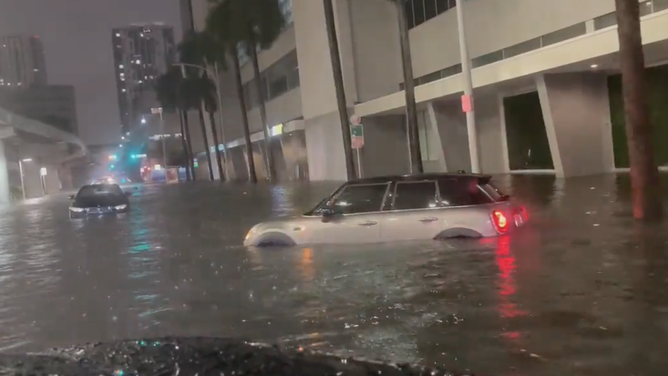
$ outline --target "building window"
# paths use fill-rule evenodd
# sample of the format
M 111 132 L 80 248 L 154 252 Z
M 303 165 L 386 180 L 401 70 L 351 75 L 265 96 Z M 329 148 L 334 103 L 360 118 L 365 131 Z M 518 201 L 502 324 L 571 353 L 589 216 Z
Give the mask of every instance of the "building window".
M 261 79 L 263 92 L 261 94 L 265 101 L 269 101 L 283 94 L 300 86 L 298 63 L 296 50 L 293 50 L 266 69 L 261 74 Z M 255 79 L 244 84 L 244 96 L 246 101 L 247 109 L 250 110 L 259 104 L 259 99 L 256 87 Z
M 410 29 L 415 27 L 455 7 L 456 3 L 456 0 L 408 0 L 405 4 L 405 8 L 408 27 Z

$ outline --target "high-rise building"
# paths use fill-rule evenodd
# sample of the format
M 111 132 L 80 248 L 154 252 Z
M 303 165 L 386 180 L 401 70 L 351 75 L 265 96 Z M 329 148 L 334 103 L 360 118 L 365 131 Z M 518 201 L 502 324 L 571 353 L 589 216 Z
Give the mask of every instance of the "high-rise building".
M 113 29 L 112 34 L 113 55 L 122 130 L 124 134 L 141 124 L 141 119 L 151 112 L 151 108 L 158 106 L 155 97 L 155 83 L 159 76 L 166 72 L 175 59 L 176 53 L 173 27 L 158 23 L 132 25 L 125 27 Z
M 47 77 L 44 51 L 42 43 L 38 36 L 26 35 L 0 36 L 0 86 L 22 86 L 43 85 L 47 85 Z

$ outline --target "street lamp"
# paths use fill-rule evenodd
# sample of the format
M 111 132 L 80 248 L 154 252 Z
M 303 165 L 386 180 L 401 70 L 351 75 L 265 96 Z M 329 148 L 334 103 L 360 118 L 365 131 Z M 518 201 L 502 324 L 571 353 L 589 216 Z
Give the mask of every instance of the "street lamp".
M 462 106 L 465 111 L 471 164 L 471 172 L 476 173 L 480 173 L 480 167 L 476 126 L 475 119 L 475 105 L 473 97 L 473 90 L 471 68 L 471 61 L 469 57 L 467 42 L 465 32 L 465 28 L 463 10 L 463 0 L 456 0 L 456 12 L 458 27 L 458 31 L 461 63 L 464 80 L 464 95 L 462 98 Z
M 200 65 L 185 63 L 175 63 L 172 65 L 182 67 L 182 71 L 185 77 L 185 72 L 183 72 L 183 67 L 192 67 L 200 70 L 207 73 L 208 75 L 213 77 L 215 85 L 218 104 L 218 119 L 220 127 L 221 133 L 222 142 L 224 146 L 223 152 L 225 161 L 223 167 L 226 178 L 230 177 L 229 176 L 228 171 L 228 153 L 224 127 L 223 127 L 222 104 L 222 100 L 220 84 L 220 80 L 218 64 L 214 62 L 214 71 L 212 72 L 205 67 Z M 214 147 L 218 148 L 218 144 Z
M 19 159 L 19 167 L 20 177 L 22 192 L 23 199 L 25 202 L 26 198 L 26 194 L 24 178 L 23 167 L 23 163 L 26 162 L 31 162 L 33 158 L 27 158 L 23 159 Z

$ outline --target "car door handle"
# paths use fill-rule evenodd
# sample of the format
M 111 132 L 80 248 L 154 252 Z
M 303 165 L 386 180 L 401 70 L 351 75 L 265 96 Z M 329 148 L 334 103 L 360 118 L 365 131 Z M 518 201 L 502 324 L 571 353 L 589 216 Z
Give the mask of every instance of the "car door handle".
M 424 223 L 428 223 L 438 221 L 438 218 L 433 217 L 429 217 L 427 218 L 423 218 L 419 220 L 420 222 Z
M 369 226 L 373 226 L 378 224 L 378 222 L 374 221 L 367 221 L 357 224 L 360 226 L 364 226 L 368 227 Z

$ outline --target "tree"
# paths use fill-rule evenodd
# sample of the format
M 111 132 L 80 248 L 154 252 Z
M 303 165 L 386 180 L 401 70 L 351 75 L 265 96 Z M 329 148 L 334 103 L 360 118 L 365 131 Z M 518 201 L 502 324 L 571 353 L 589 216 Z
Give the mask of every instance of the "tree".
M 254 80 L 258 94 L 259 108 L 265 142 L 265 149 L 264 156 L 268 178 L 271 182 L 276 180 L 275 167 L 271 153 L 271 141 L 267 120 L 265 103 L 267 88 L 263 88 L 263 82 L 260 71 L 257 53 L 257 48 L 269 48 L 282 32 L 285 20 L 278 0 L 211 0 L 215 4 L 211 9 L 208 16 L 206 26 L 207 31 L 218 39 L 223 45 L 230 46 L 245 45 L 253 66 Z M 235 50 L 232 58 L 237 59 Z
M 228 179 L 224 172 L 223 163 L 227 163 L 227 161 L 223 162 L 219 146 L 220 145 L 215 118 L 215 114 L 218 110 L 217 93 L 215 85 L 208 76 L 209 75 L 205 72 L 201 78 L 201 84 L 203 87 L 201 91 L 203 95 L 202 97 L 205 109 L 209 115 L 209 119 L 213 140 L 214 141 L 217 164 L 220 180 L 222 181 Z M 224 147 L 228 147 L 225 144 Z
M 187 100 L 183 99 L 188 95 L 183 90 L 188 88 L 184 84 L 180 67 L 172 67 L 164 74 L 157 79 L 156 88 L 157 99 L 163 109 L 176 109 L 180 113 L 181 138 L 183 149 L 188 161 L 185 167 L 187 172 L 188 180 L 194 179 L 194 169 L 192 165 L 193 160 L 187 137 L 189 136 L 189 127 L 187 115 Z
M 257 183 L 257 176 L 253 158 L 252 145 L 250 134 L 249 123 L 239 63 L 237 55 L 236 44 L 231 44 L 225 34 L 216 34 L 217 29 L 211 30 L 210 24 L 215 24 L 215 21 L 208 17 L 206 29 L 198 34 L 196 41 L 184 48 L 189 48 L 196 49 L 197 53 L 201 58 L 204 64 L 214 64 L 224 70 L 228 70 L 228 59 L 232 60 L 233 64 L 237 94 L 240 103 L 246 152 L 247 156 L 248 176 L 249 182 L 254 184 Z
M 641 37 L 639 4 L 637 0 L 615 0 L 620 50 L 619 56 L 622 79 L 622 88 L 625 112 L 625 127 L 629 154 L 633 207 L 633 214 L 635 219 L 655 220 L 660 219 L 663 214 L 660 192 L 658 169 L 655 162 L 652 136 L 653 132 L 650 120 L 646 83 L 644 56 Z
M 337 104 L 342 132 L 346 167 L 348 180 L 352 180 L 356 178 L 355 167 L 353 160 L 353 154 L 351 144 L 351 131 L 348 117 L 347 104 L 343 79 L 337 33 L 334 19 L 333 0 L 323 0 L 326 27 L 328 38 L 329 48 L 337 100 Z
M 208 94 L 203 91 L 207 89 L 207 85 L 203 85 L 201 69 L 206 70 L 204 63 L 202 51 L 204 40 L 198 33 L 192 32 L 188 32 L 184 38 L 183 42 L 179 45 L 180 59 L 181 63 L 192 65 L 182 67 L 182 71 L 185 76 L 184 84 L 189 85 L 191 96 L 186 98 L 187 102 L 189 108 L 197 109 L 205 151 L 207 157 L 209 177 L 210 181 L 214 180 L 212 161 L 202 108 L 204 96 Z M 202 67 L 199 69 L 195 68 L 191 66 Z
M 402 60 L 406 109 L 406 114 L 408 127 L 409 149 L 411 165 L 411 172 L 414 174 L 419 174 L 424 172 L 419 140 L 419 131 L 418 124 L 412 63 L 406 11 L 407 0 L 391 0 L 396 6 L 398 20 L 400 45 Z

